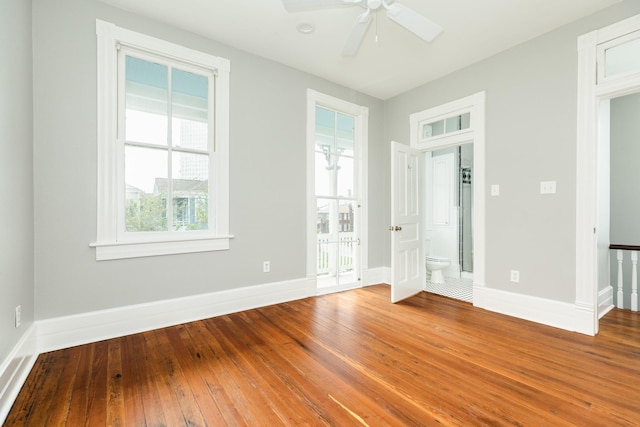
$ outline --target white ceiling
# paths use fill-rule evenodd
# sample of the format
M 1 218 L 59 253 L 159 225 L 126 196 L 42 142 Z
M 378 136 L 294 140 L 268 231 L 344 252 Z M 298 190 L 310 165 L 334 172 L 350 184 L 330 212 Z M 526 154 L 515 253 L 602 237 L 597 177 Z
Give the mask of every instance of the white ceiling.
M 387 18 L 383 10 L 379 10 L 357 55 L 349 58 L 342 57 L 340 52 L 354 22 L 363 9 L 357 6 L 293 13 L 287 13 L 279 0 L 101 0 L 105 3 L 143 15 L 318 76 L 384 100 L 476 62 L 556 28 L 619 2 L 623 0 L 396 0 L 445 27 L 443 33 L 430 43 L 425 42 Z M 295 29 L 301 22 L 315 25 L 315 31 L 310 34 L 301 34 Z

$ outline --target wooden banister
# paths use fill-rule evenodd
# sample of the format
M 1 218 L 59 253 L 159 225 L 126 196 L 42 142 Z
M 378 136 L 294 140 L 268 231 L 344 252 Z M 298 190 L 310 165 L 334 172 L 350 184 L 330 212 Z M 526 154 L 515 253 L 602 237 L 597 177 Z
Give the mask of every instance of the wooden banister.
M 623 250 L 636 251 L 640 251 L 640 246 L 630 245 L 614 244 L 610 244 L 609 249 L 616 250 Z

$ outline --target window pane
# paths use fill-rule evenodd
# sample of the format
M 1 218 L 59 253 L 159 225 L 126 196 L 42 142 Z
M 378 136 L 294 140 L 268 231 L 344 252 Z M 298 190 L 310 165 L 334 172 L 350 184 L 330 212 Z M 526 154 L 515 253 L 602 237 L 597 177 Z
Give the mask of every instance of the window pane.
M 331 218 L 335 216 L 334 212 L 335 200 L 323 199 L 317 198 L 317 275 L 329 275 L 331 271 L 335 271 L 334 262 L 335 243 L 332 243 L 331 232 L 331 226 L 333 223 Z
M 445 133 L 448 133 L 457 131 L 461 129 L 461 124 L 460 122 L 461 116 L 455 116 L 446 119 L 445 129 Z
M 339 211 L 338 232 L 343 233 L 352 233 L 354 230 L 354 215 L 355 205 L 353 201 L 343 200 L 339 202 Z
M 460 129 L 466 129 L 470 128 L 470 112 L 466 112 L 468 113 L 465 113 L 460 116 L 460 122 L 461 124 Z
M 159 231 L 167 231 L 167 225 L 166 204 L 168 191 L 167 178 L 167 152 L 162 150 L 125 146 L 125 184 L 126 188 L 125 205 L 125 229 L 130 232 Z
M 125 111 L 125 140 L 130 141 L 161 145 L 167 146 L 167 124 L 168 68 L 163 65 L 128 56 L 126 56 Z
M 209 159 L 208 155 L 174 152 L 172 157 L 173 219 L 173 229 L 177 231 L 192 230 L 208 230 L 208 193 Z
M 338 182 L 337 184 L 338 196 L 345 197 L 355 197 L 354 188 L 354 162 L 353 158 L 341 156 L 338 159 Z
M 353 156 L 354 144 L 355 137 L 354 130 L 354 125 L 355 121 L 354 117 L 338 113 L 337 116 L 336 143 L 338 154 Z
M 335 151 L 335 144 L 334 146 L 335 138 L 335 112 L 321 107 L 316 107 L 316 151 Z
M 436 136 L 440 135 L 444 133 L 444 120 L 440 120 L 435 122 L 430 123 L 423 126 L 423 138 L 427 138 Z
M 203 150 L 208 150 L 208 87 L 209 81 L 206 76 L 199 75 L 177 69 L 172 69 L 172 140 L 174 146 Z
M 610 76 L 621 73 L 628 72 L 635 70 L 640 70 L 640 37 L 614 47 L 610 48 L 605 51 L 605 72 L 606 76 Z
M 333 155 L 321 153 L 315 152 L 315 194 L 327 196 L 333 195 L 334 191 L 332 184 L 332 171 L 333 170 L 332 161 Z
M 333 215 L 331 207 L 335 200 L 327 199 L 317 198 L 317 234 L 327 234 L 331 232 L 331 218 Z

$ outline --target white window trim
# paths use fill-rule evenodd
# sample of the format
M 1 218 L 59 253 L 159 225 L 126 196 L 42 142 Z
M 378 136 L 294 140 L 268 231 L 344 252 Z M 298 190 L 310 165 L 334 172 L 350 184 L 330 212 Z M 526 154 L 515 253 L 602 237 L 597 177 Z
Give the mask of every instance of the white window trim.
M 125 29 L 104 21 L 96 20 L 97 48 L 97 176 L 97 240 L 89 245 L 96 248 L 96 260 L 104 260 L 222 250 L 229 249 L 229 241 L 233 236 L 229 234 L 229 86 L 230 61 Z M 182 234 L 174 237 L 164 236 L 155 239 L 118 241 L 118 156 L 115 142 L 117 138 L 117 44 L 130 46 L 202 67 L 215 69 L 217 73 L 215 92 L 214 132 L 215 154 L 211 160 L 213 171 L 212 191 L 215 195 L 210 208 L 215 212 L 213 228 L 210 232 L 189 236 Z
M 354 116 L 359 136 L 356 141 L 356 150 L 360 151 L 359 160 L 356 165 L 355 185 L 359 190 L 358 202 L 360 206 L 358 232 L 360 240 L 360 261 L 358 267 L 359 286 L 362 286 L 362 275 L 368 268 L 368 124 L 369 108 L 321 93 L 312 89 L 307 89 L 307 96 L 307 247 L 307 280 L 311 288 L 309 294 L 317 294 L 317 236 L 313 225 L 316 224 L 317 212 L 315 189 L 315 112 L 316 106 L 324 107 Z M 338 290 L 332 288 L 332 292 Z

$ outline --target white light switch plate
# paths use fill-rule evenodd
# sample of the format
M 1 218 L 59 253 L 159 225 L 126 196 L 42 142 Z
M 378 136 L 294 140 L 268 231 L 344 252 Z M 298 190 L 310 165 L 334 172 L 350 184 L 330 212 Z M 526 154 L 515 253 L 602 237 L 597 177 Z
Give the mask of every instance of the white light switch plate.
M 555 194 L 556 192 L 556 181 L 543 181 L 545 182 L 540 182 L 540 194 Z
M 494 196 L 499 196 L 500 192 L 500 189 L 498 184 L 495 184 L 491 185 L 491 195 Z

